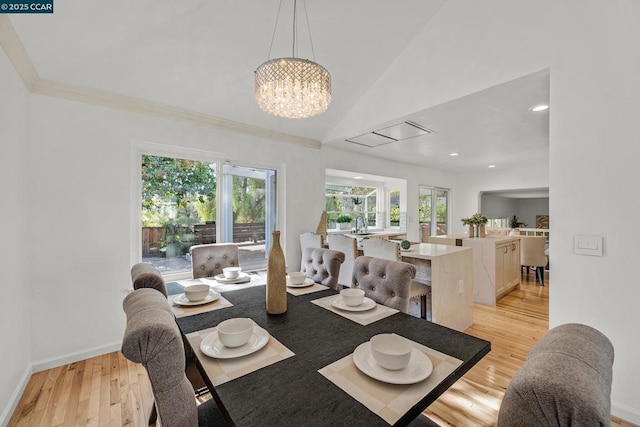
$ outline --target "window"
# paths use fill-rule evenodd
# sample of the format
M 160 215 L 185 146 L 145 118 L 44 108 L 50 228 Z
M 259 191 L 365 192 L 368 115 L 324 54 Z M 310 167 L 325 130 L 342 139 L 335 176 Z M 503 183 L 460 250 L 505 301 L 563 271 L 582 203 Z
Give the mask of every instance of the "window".
M 238 244 L 240 263 L 243 267 L 257 268 L 266 266 L 266 256 L 271 243 L 271 232 L 276 228 L 276 171 L 203 161 L 143 154 L 141 162 L 142 183 L 141 190 L 142 260 L 154 264 L 162 273 L 191 272 L 191 265 L 188 253 L 191 245 L 221 242 L 233 242 Z M 220 182 L 218 173 L 221 169 L 223 174 Z
M 350 216 L 354 221 L 357 216 L 363 216 L 367 219 L 369 227 L 374 227 L 378 224 L 377 213 L 377 201 L 378 189 L 370 187 L 361 187 L 331 184 L 326 184 L 325 191 L 325 208 L 327 212 L 327 225 L 329 229 L 338 227 L 336 220 L 341 216 Z
M 393 227 L 394 226 L 400 226 L 400 191 L 396 190 L 389 193 L 389 225 Z
M 433 235 L 444 235 L 448 234 L 448 200 L 449 190 L 439 188 L 419 187 L 419 219 L 421 230 L 421 237 L 422 242 L 426 242 L 427 237 Z

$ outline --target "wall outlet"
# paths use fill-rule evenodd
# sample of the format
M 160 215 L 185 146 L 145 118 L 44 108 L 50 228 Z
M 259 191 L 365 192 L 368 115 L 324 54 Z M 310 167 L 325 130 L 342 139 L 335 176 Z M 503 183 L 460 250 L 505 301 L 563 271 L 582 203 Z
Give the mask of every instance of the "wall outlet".
M 462 279 L 458 281 L 459 293 L 459 294 L 463 294 L 464 292 L 464 280 Z

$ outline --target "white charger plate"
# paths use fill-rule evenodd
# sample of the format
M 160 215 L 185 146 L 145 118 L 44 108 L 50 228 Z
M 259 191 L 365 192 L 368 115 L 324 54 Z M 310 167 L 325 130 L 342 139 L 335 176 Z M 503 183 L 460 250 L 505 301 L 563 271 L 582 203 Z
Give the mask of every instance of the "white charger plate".
M 197 301 L 192 301 L 188 300 L 188 299 L 184 293 L 177 295 L 173 298 L 173 303 L 178 305 L 185 306 L 194 306 L 206 304 L 217 300 L 220 296 L 220 294 L 214 290 L 210 290 L 208 295 L 204 299 Z
M 228 279 L 224 277 L 224 274 L 220 274 L 213 277 L 217 282 L 227 284 L 231 284 L 244 283 L 250 281 L 250 279 L 249 274 L 244 272 L 240 272 L 238 277 L 234 279 Z
M 411 357 L 408 364 L 405 368 L 398 370 L 389 370 L 382 367 L 376 362 L 371 351 L 370 342 L 366 342 L 359 345 L 355 350 L 353 354 L 354 363 L 358 369 L 366 375 L 377 380 L 387 383 L 394 384 L 412 384 L 420 382 L 428 378 L 431 374 L 433 370 L 433 364 L 427 355 L 415 348 L 412 349 Z
M 332 301 L 331 305 L 335 308 L 342 310 L 347 311 L 357 312 L 370 310 L 376 307 L 376 302 L 368 297 L 364 297 L 363 303 L 357 306 L 352 306 L 346 305 L 340 296 L 338 296 Z
M 299 284 L 295 284 L 290 283 L 290 280 L 287 276 L 287 287 L 295 288 L 299 288 L 311 286 L 315 283 L 313 280 L 314 279 L 306 278 L 304 279 L 303 283 Z
M 201 351 L 206 355 L 213 358 L 222 359 L 227 359 L 236 358 L 251 354 L 263 348 L 269 341 L 270 335 L 266 330 L 255 324 L 252 336 L 247 343 L 239 347 L 232 348 L 226 347 L 219 341 L 217 330 L 206 336 L 202 341 L 200 345 Z

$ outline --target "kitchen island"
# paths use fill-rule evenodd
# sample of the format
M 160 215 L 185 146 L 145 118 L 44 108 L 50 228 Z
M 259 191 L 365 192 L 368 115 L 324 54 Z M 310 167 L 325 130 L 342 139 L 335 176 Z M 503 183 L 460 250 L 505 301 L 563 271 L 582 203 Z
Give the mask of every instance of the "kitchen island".
M 512 291 L 520 282 L 520 236 L 490 235 L 484 237 L 470 238 L 465 235 L 446 235 L 444 236 L 430 236 L 427 240 L 431 243 L 440 243 L 448 245 L 459 245 L 473 249 L 474 301 L 483 305 L 495 306 L 498 299 Z
M 474 277 L 473 272 L 473 252 L 471 248 L 459 247 L 439 244 L 419 243 L 411 246 L 410 250 L 402 252 L 402 260 L 416 266 L 416 281 L 431 284 L 431 321 L 462 332 L 473 324 Z

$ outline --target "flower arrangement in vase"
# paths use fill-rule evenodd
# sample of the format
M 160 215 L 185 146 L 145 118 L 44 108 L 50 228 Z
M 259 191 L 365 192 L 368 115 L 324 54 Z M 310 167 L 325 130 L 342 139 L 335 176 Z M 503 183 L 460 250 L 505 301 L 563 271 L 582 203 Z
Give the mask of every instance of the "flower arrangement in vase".
M 464 218 L 461 220 L 463 225 L 469 226 L 469 237 L 485 237 L 485 226 L 488 221 L 486 217 L 479 213 L 475 213 L 475 214 L 468 218 Z

